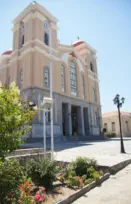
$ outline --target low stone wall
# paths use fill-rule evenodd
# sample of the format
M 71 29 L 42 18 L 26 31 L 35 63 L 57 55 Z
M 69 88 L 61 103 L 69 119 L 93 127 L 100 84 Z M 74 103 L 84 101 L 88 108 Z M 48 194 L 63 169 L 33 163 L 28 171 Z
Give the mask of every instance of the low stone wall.
M 99 185 L 110 177 L 110 174 L 108 173 L 106 174 L 99 179 L 98 181 L 94 181 L 81 189 L 77 191 L 68 197 L 60 201 L 56 202 L 56 204 L 69 204 L 76 200 L 77 199 L 82 196 L 86 193 L 90 191 L 92 189 Z
M 29 148 L 27 149 L 20 149 L 16 150 L 9 155 L 10 156 L 17 156 L 21 155 L 34 154 L 43 153 L 44 152 L 43 148 Z
M 26 162 L 32 159 L 37 159 L 39 157 L 43 158 L 42 157 L 44 158 L 44 153 L 36 153 L 32 154 L 20 155 L 17 155 L 6 157 L 10 159 L 11 158 L 17 158 L 19 161 L 21 165 L 25 165 Z M 47 151 L 46 158 L 51 158 L 51 154 L 52 153 L 48 152 Z

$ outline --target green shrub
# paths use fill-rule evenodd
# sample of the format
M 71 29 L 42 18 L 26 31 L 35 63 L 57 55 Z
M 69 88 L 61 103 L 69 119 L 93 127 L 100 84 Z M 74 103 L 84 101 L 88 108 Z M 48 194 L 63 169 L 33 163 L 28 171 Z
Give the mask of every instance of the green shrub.
M 103 128 L 103 133 L 106 133 L 107 132 L 107 128 Z
M 100 173 L 97 171 L 96 170 L 92 165 L 89 169 L 88 167 L 87 173 L 88 177 L 94 180 L 96 180 L 100 178 Z
M 87 177 L 87 175 L 83 175 L 82 178 L 83 181 L 86 181 Z
M 8 159 L 10 160 L 0 161 L 0 203 L 4 204 L 10 203 L 10 201 L 8 199 L 9 194 L 16 194 L 19 189 L 19 187 L 24 180 L 24 176 L 23 169 L 20 165 L 18 161 L 19 160 L 13 159 Z
M 56 164 L 56 162 L 54 161 L 52 161 L 48 159 L 47 159 L 40 158 L 36 160 L 34 159 L 33 159 L 28 162 L 27 161 L 26 168 L 27 176 L 31 177 L 33 182 L 37 185 L 39 186 L 43 186 L 42 185 L 47 189 L 52 187 L 53 183 L 56 179 L 55 172 L 56 174 L 56 168 L 55 170 Z
M 116 137 L 116 133 L 107 133 L 107 135 L 106 136 L 110 138 Z
M 8 154 L 14 151 L 19 148 L 19 147 L 23 141 L 22 136 L 23 136 L 28 132 L 31 130 L 30 123 L 33 119 L 35 115 L 36 112 L 32 109 L 29 106 L 28 101 L 24 102 L 21 98 L 20 93 L 20 91 L 16 86 L 14 82 L 9 86 L 11 87 L 4 86 L 0 84 L 0 159 L 4 160 Z
M 90 166 L 94 166 L 94 168 L 97 164 L 95 160 L 86 158 L 87 157 L 78 157 L 75 161 L 71 162 L 68 167 L 68 170 L 72 171 L 76 171 L 75 172 L 77 176 L 82 176 L 86 174 L 87 174 L 87 170 Z
M 79 186 L 80 185 L 80 181 L 75 177 L 70 176 L 67 181 L 67 185 L 72 186 Z
M 89 178 L 85 181 L 85 185 L 87 185 L 95 180 L 91 179 L 93 178 Z

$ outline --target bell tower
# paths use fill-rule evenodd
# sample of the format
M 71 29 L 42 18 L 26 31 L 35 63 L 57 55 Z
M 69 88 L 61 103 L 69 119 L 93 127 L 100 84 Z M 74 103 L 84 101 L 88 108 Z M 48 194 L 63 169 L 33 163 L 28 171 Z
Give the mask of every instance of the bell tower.
M 47 47 L 49 45 L 50 41 L 50 36 L 49 29 L 51 29 L 52 33 L 52 46 L 55 50 L 57 46 L 57 24 L 58 20 L 51 14 L 42 6 L 35 1 L 34 1 L 25 8 L 12 22 L 14 26 L 13 27 L 12 32 L 13 30 L 13 51 L 20 49 L 30 43 L 34 40 L 38 42 L 44 43 Z

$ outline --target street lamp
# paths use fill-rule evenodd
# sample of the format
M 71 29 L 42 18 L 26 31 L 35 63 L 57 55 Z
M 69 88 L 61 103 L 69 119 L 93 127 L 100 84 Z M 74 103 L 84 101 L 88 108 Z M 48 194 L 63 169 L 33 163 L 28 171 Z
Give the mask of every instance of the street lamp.
M 121 116 L 120 109 L 122 106 L 122 104 L 124 104 L 125 99 L 123 96 L 120 100 L 120 96 L 121 95 L 117 94 L 114 99 L 115 100 L 113 100 L 115 105 L 117 106 L 118 110 L 119 123 L 120 131 L 121 146 L 121 153 L 126 153 L 124 148 L 124 144 L 122 134 L 121 120 Z
M 46 125 L 45 116 L 45 112 L 47 112 L 51 111 L 53 101 L 52 98 L 44 97 L 43 96 L 43 101 L 40 100 L 40 96 L 39 94 L 39 98 L 38 102 L 39 100 L 38 104 L 39 102 L 37 110 L 42 110 L 43 112 L 43 136 L 44 150 L 44 156 L 46 159 Z M 53 160 L 53 151 L 51 151 L 51 157 Z

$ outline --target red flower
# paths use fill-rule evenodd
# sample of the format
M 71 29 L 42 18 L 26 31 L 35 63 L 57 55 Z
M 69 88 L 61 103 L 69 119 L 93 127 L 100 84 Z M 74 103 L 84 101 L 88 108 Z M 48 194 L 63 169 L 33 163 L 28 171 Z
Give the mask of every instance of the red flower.
M 31 194 L 29 190 L 28 193 L 29 196 Z
M 22 191 L 24 190 L 24 186 L 22 184 L 20 187 L 21 192 Z
M 14 195 L 14 194 L 10 194 L 10 195 L 13 199 Z

